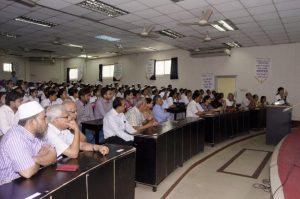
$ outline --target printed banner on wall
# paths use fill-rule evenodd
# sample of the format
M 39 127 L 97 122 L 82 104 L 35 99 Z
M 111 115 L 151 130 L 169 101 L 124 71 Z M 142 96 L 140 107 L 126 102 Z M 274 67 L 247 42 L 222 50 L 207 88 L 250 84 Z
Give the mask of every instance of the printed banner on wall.
M 78 80 L 82 80 L 84 71 L 84 67 L 82 66 L 83 65 L 79 66 L 77 71 L 78 73 L 78 77 L 77 78 Z
M 119 81 L 121 79 L 123 71 L 123 66 L 120 64 L 115 64 L 114 67 L 114 73 L 113 77 L 115 78 L 115 81 Z
M 208 89 L 213 90 L 215 89 L 215 78 L 213 73 L 202 73 L 201 76 L 201 80 L 202 88 L 206 90 Z
M 150 78 L 154 73 L 154 60 L 148 60 L 146 64 L 146 75 L 147 79 L 151 79 Z
M 269 58 L 256 58 L 256 69 L 255 74 L 256 72 L 255 76 L 256 74 L 255 78 L 259 81 L 258 82 L 262 84 L 262 83 L 268 79 L 269 75 L 269 73 L 271 65 L 271 59 Z

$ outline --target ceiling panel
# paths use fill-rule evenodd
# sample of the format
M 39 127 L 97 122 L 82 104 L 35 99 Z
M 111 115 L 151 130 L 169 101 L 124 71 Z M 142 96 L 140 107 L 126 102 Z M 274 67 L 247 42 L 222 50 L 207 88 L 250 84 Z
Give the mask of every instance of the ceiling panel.
M 78 49 L 69 48 L 49 44 L 49 41 L 53 41 L 55 37 L 59 37 L 66 41 L 81 44 L 87 49 L 89 53 L 102 53 L 115 50 L 115 43 L 94 39 L 95 35 L 104 34 L 120 38 L 123 46 L 156 46 L 159 50 L 172 48 L 176 46 L 187 49 L 203 47 L 209 47 L 220 46 L 222 42 L 234 40 L 244 46 L 267 45 L 300 41 L 300 0 L 186 0 L 175 3 L 167 0 L 102 0 L 102 1 L 130 12 L 129 14 L 114 18 L 75 5 L 83 0 L 40 0 L 35 7 L 28 7 L 14 1 L 8 1 L 0 0 L 0 25 L 1 29 L 21 36 L 16 39 L 5 40 L 1 39 L 0 48 L 9 48 L 14 49 L 18 46 L 38 46 L 56 51 L 55 54 L 63 54 L 76 56 L 80 53 Z M 188 36 L 192 35 L 197 36 L 202 36 L 208 32 L 211 37 L 226 35 L 231 37 L 210 42 L 204 43 L 200 40 L 195 43 L 195 39 L 189 37 L 178 39 L 173 39 L 163 36 L 155 40 L 148 38 L 143 39 L 137 34 L 142 32 L 144 25 L 155 24 L 155 31 L 165 29 L 171 29 Z M 178 24 L 181 22 L 197 22 L 201 16 L 202 12 L 208 9 L 212 9 L 213 13 L 208 22 L 228 18 L 239 28 L 239 30 L 222 33 L 210 26 L 185 26 Z M 22 15 L 55 23 L 58 25 L 52 28 L 47 28 L 15 21 L 13 21 L 14 18 Z M 134 52 L 145 52 L 139 49 L 135 49 Z

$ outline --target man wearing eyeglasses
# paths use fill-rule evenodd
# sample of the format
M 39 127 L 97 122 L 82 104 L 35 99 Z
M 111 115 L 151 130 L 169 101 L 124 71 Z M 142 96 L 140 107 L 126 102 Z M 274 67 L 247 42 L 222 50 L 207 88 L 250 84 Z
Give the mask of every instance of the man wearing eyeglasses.
M 88 151 L 98 151 L 104 155 L 108 154 L 109 150 L 106 146 L 91 144 L 80 140 L 80 130 L 75 120 L 70 117 L 68 113 L 64 109 L 64 105 L 55 105 L 48 108 L 46 113 L 47 117 L 48 123 L 47 137 L 48 141 L 54 145 L 57 153 L 57 157 L 63 154 L 71 158 L 77 158 L 78 156 L 79 150 Z M 75 133 L 71 133 L 72 130 Z

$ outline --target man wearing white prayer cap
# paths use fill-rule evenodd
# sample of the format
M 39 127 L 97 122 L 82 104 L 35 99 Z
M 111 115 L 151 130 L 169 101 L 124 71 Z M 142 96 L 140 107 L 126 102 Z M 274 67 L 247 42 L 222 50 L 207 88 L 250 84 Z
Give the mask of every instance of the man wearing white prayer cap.
M 26 178 L 29 178 L 39 171 L 40 166 L 47 166 L 54 163 L 56 160 L 56 151 L 48 142 L 44 140 L 44 133 L 47 128 L 46 117 L 44 109 L 40 104 L 35 101 L 31 101 L 20 105 L 18 110 L 20 121 L 19 119 L 18 125 L 12 127 L 3 137 L 0 142 L 0 185 L 11 181 L 22 176 Z

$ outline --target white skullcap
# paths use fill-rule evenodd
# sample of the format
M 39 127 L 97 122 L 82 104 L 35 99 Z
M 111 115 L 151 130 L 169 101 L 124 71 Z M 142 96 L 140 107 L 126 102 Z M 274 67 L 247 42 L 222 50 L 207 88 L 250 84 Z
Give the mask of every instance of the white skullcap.
M 22 119 L 23 119 L 31 117 L 40 113 L 43 111 L 44 111 L 44 109 L 39 103 L 35 101 L 30 101 L 32 102 L 28 102 L 23 104 L 18 107 L 18 112 L 20 121 Z
M 18 88 L 18 86 L 13 86 L 12 89 L 14 90 Z

